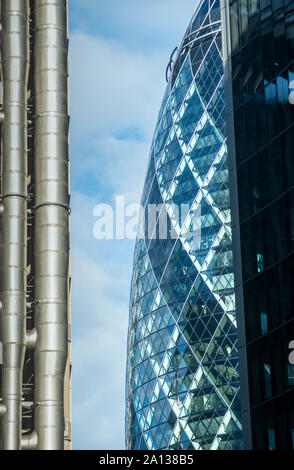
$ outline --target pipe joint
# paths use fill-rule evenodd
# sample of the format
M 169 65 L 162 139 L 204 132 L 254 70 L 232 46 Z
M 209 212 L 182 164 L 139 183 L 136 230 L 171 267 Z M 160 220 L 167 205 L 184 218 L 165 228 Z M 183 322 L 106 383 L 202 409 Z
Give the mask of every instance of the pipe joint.
M 36 328 L 31 329 L 33 330 L 27 331 L 26 336 L 26 345 L 27 349 L 34 349 L 36 345 L 37 339 L 37 332 Z
M 34 450 L 37 448 L 38 442 L 38 436 L 35 430 L 32 433 L 27 435 L 23 435 L 21 441 L 21 448 L 24 450 Z
M 5 405 L 4 404 L 0 404 L 0 417 L 1 417 L 5 414 L 7 410 Z

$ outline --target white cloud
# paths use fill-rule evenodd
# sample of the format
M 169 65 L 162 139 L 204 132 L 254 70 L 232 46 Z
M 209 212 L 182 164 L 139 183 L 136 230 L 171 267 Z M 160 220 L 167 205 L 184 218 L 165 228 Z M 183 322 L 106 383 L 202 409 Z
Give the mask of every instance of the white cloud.
M 71 38 L 71 95 L 72 131 L 75 139 L 91 135 L 111 134 L 112 135 L 121 134 L 126 131 L 138 131 L 149 138 L 153 130 L 154 117 L 158 111 L 164 88 L 164 74 L 165 54 L 158 52 L 151 54 L 145 54 L 127 50 L 118 41 L 105 39 L 80 33 L 74 33 Z
M 117 300 L 125 297 L 121 290 L 128 289 L 128 282 L 120 277 L 120 267 L 118 262 L 115 270 L 106 266 L 99 266 L 89 259 L 84 251 L 76 252 L 73 257 L 74 274 L 73 283 L 73 301 L 75 305 L 73 320 L 76 325 L 74 334 L 75 338 L 73 352 L 73 398 L 74 406 L 73 423 L 74 435 L 78 440 L 79 448 L 94 449 L 122 448 L 124 436 L 124 392 L 127 324 L 127 316 L 128 306 L 126 300 Z
M 129 49 L 149 49 L 166 49 L 167 54 L 171 51 L 174 46 L 179 44 L 187 27 L 194 9 L 195 9 L 199 0 L 113 0 L 109 1 L 101 0 L 71 0 L 73 16 L 72 27 L 74 30 L 78 29 L 83 31 L 87 30 L 96 31 L 98 23 L 105 37 L 112 38 L 116 37 L 128 45 Z M 85 19 L 85 11 L 91 14 Z
M 139 202 L 141 194 L 153 130 L 164 89 L 163 54 L 158 53 L 149 55 L 129 51 L 117 42 L 78 33 L 71 36 L 71 120 L 72 162 L 73 184 L 77 185 L 82 176 L 90 174 L 96 181 L 95 187 L 98 194 L 105 184 L 115 194 L 123 194 L 128 202 Z
M 124 252 L 124 241 L 118 246 L 116 241 L 97 242 L 92 235 L 92 226 L 94 221 L 92 215 L 95 199 L 74 192 L 72 196 L 74 210 L 72 216 L 72 241 L 74 249 L 72 251 L 72 290 L 73 356 L 73 429 L 74 447 L 81 449 L 119 449 L 124 447 L 124 392 L 129 289 L 131 269 L 131 250 L 126 256 Z M 118 254 L 112 255 L 114 249 Z
M 88 162 L 92 172 L 96 175 L 97 179 L 102 179 L 107 182 L 113 191 L 113 195 L 118 194 L 124 195 L 127 202 L 139 202 L 141 196 L 149 151 L 150 143 L 130 139 L 120 140 L 113 136 L 104 136 L 92 143 L 94 150 Z M 102 158 L 104 163 L 102 168 L 97 168 L 97 156 Z

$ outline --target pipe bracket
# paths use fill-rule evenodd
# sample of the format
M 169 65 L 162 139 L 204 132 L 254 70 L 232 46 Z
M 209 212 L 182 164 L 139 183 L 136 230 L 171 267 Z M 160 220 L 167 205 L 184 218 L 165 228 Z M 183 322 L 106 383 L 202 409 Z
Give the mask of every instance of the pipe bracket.
M 2 200 L 9 197 L 16 197 L 24 199 L 26 201 L 28 200 L 28 196 L 24 194 L 16 193 L 9 193 L 1 195 L 0 196 L 1 200 Z
M 48 206 L 55 206 L 60 207 L 66 209 L 69 213 L 70 215 L 71 211 L 71 206 L 70 208 L 69 204 L 65 204 L 54 202 L 46 202 L 38 204 L 33 207 L 34 211 L 35 211 L 41 207 Z

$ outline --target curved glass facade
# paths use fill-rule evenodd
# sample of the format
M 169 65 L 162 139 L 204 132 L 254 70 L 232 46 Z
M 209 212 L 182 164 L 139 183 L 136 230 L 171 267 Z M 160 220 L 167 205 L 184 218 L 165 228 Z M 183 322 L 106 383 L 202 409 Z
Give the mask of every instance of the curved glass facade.
M 153 227 L 153 234 L 157 234 L 162 215 L 168 220 L 167 237 L 153 237 L 146 217 L 141 231 L 145 236 L 138 237 L 135 252 L 130 304 L 127 375 L 126 443 L 127 449 L 238 449 L 242 447 L 242 429 L 240 419 L 238 361 L 229 198 L 223 81 L 223 66 L 221 52 L 221 28 L 219 0 L 202 0 L 196 10 L 173 65 L 155 130 L 142 199 L 146 214 L 148 205 L 158 205 L 161 213 Z M 186 211 L 176 218 L 176 208 L 184 204 Z

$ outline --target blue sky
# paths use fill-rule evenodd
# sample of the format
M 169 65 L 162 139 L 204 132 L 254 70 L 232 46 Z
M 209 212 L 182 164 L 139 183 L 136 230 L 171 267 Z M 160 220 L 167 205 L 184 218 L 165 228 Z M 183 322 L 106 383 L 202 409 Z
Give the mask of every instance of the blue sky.
M 114 240 L 96 241 L 93 235 L 93 208 L 100 203 L 113 204 L 116 195 L 124 195 L 128 203 L 139 202 L 142 190 L 151 140 L 165 86 L 165 71 L 172 49 L 180 43 L 198 0 L 69 0 L 70 50 L 71 163 L 72 225 L 72 315 L 73 358 L 73 448 L 78 449 L 124 449 L 125 366 L 129 295 L 134 241 Z

